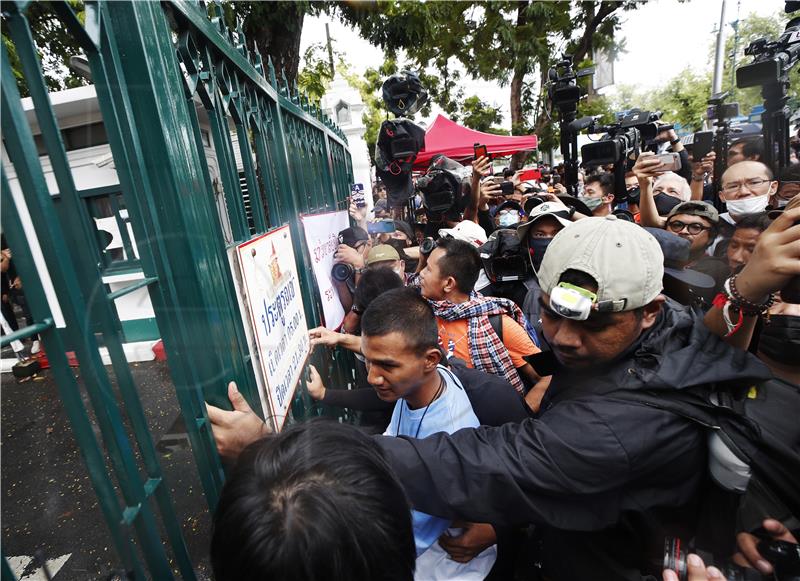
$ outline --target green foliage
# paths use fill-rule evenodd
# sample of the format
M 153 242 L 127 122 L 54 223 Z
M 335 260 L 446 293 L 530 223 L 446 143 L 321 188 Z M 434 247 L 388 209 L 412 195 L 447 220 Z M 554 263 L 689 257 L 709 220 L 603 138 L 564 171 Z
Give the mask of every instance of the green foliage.
M 479 131 L 497 134 L 509 134 L 501 128 L 494 127 L 502 122 L 503 117 L 499 107 L 494 107 L 482 101 L 479 96 L 473 95 L 463 101 L 462 108 L 463 114 L 461 122 L 466 127 Z
M 697 74 L 687 67 L 678 75 L 672 79 L 660 91 L 652 93 L 647 109 L 662 111 L 663 118 L 669 122 L 678 122 L 694 131 L 699 130 L 702 126 L 711 89 L 711 79 L 709 74 Z
M 298 88 L 307 96 L 312 103 L 318 103 L 327 90 L 332 78 L 329 57 L 326 46 L 322 43 L 313 43 L 305 51 L 303 58 L 304 65 L 298 74 L 297 81 Z M 343 57 L 337 50 L 333 49 L 333 56 L 338 61 L 337 70 L 341 70 L 344 66 Z
M 88 81 L 73 71 L 68 66 L 70 57 L 82 54 L 82 49 L 52 11 L 47 2 L 31 2 L 26 8 L 25 13 L 37 51 L 44 80 L 49 91 L 58 91 L 89 84 Z M 11 66 L 17 81 L 18 89 L 22 97 L 30 96 L 22 73 L 21 66 L 14 44 L 9 36 L 6 23 L 4 18 L 2 30 L 3 43 L 8 51 Z M 84 15 L 83 2 L 78 0 L 70 0 L 70 5 L 82 22 Z

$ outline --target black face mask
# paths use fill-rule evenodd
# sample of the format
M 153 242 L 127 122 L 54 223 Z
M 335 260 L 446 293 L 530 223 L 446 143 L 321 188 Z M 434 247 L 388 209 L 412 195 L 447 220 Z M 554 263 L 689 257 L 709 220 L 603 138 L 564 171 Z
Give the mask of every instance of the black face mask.
M 654 200 L 659 216 L 665 216 L 676 206 L 681 203 L 681 200 L 664 192 L 654 195 Z
M 548 246 L 552 240 L 552 238 L 531 238 L 529 241 L 529 247 L 532 263 L 537 272 L 540 267 L 545 253 Z
M 765 324 L 760 334 L 759 351 L 769 358 L 779 363 L 794 366 L 800 365 L 800 317 L 788 315 L 770 315 L 768 324 Z
M 640 202 L 640 188 L 641 187 L 637 186 L 627 191 L 627 200 L 629 204 L 634 204 L 638 206 Z

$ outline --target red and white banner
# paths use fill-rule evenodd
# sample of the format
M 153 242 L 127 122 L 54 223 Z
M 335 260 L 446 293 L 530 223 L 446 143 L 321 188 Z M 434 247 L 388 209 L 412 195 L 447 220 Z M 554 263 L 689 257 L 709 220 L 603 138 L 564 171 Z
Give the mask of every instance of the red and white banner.
M 339 244 L 338 233 L 350 226 L 347 210 L 313 215 L 301 215 L 304 233 L 312 264 L 312 268 L 320 294 L 323 312 L 324 324 L 328 329 L 336 330 L 344 320 L 345 313 L 333 283 L 331 272 L 334 262 L 334 255 Z

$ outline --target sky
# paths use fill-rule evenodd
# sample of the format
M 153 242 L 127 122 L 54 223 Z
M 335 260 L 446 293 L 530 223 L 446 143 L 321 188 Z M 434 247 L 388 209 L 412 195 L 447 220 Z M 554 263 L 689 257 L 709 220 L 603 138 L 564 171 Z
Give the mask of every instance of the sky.
M 635 10 L 623 14 L 623 23 L 619 33 L 626 39 L 626 52 L 619 56 L 614 68 L 616 86 L 624 84 L 634 85 L 641 90 L 658 87 L 689 65 L 698 70 L 709 70 L 708 49 L 715 36 L 714 31 L 719 22 L 722 0 L 690 0 L 682 3 L 677 0 L 648 0 Z M 327 16 L 306 17 L 301 40 L 301 56 L 312 43 L 325 41 L 325 23 L 329 22 L 336 49 L 343 54 L 354 72 L 363 73 L 367 68 L 379 66 L 383 61 L 382 51 L 359 37 L 356 31 Z M 783 10 L 784 0 L 726 0 L 726 34 L 733 34 L 729 22 L 753 13 L 763 16 L 775 15 Z M 505 126 L 510 125 L 508 114 L 509 87 L 500 87 L 496 82 L 468 81 L 463 84 L 466 96 L 476 94 L 483 100 L 500 108 L 505 117 Z M 603 94 L 613 94 L 617 88 L 613 86 L 603 90 Z

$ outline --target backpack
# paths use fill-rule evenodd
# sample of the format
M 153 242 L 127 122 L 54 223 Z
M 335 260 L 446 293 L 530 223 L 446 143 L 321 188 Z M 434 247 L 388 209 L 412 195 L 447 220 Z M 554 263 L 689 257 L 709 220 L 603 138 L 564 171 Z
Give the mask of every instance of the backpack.
M 800 401 L 800 387 L 778 378 L 773 378 L 745 388 L 720 385 L 672 391 L 624 390 L 609 392 L 607 397 L 635 402 L 669 411 L 709 428 L 709 471 L 714 482 L 722 488 L 743 494 L 741 506 L 752 514 L 739 514 L 745 531 L 761 527 L 761 521 L 766 515 L 784 521 L 792 517 L 800 518 Z

